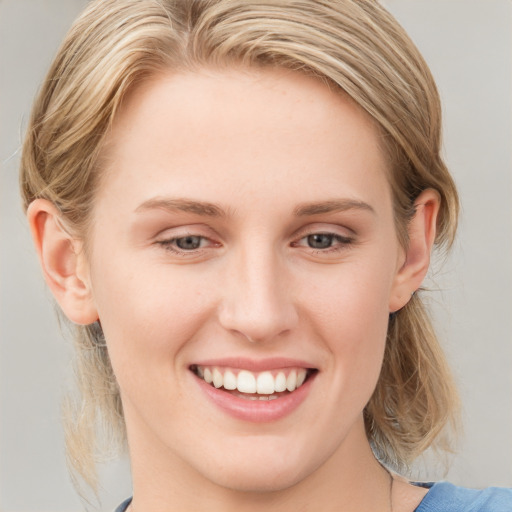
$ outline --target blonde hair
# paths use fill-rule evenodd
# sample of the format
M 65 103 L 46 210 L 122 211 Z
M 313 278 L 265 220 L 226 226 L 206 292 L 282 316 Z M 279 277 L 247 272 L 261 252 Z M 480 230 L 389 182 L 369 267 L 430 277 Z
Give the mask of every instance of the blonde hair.
M 374 119 L 381 132 L 383 147 L 389 159 L 397 231 L 402 245 L 407 246 L 407 224 L 414 214 L 414 201 L 423 189 L 433 188 L 441 195 L 436 245 L 450 247 L 457 225 L 458 203 L 456 188 L 440 156 L 441 132 L 440 103 L 434 80 L 419 52 L 395 19 L 376 0 L 97 0 L 92 2 L 72 27 L 58 53 L 34 105 L 22 153 L 21 184 L 25 207 L 36 198 L 47 198 L 57 206 L 76 236 L 87 241 L 88 223 L 100 175 L 102 142 L 127 92 L 152 75 L 167 69 L 196 69 L 202 66 L 277 66 L 312 75 L 345 92 Z M 395 468 L 409 463 L 427 448 L 440 442 L 440 434 L 448 423 L 454 425 L 457 415 L 457 396 L 451 376 L 419 292 L 390 319 L 384 361 L 379 383 L 365 410 L 366 433 L 379 459 Z M 96 434 L 101 424 L 109 446 L 123 444 L 125 435 L 122 405 L 100 326 L 75 326 L 78 399 L 69 402 L 65 416 L 69 464 L 94 489 L 97 483 L 95 458 L 101 437 Z

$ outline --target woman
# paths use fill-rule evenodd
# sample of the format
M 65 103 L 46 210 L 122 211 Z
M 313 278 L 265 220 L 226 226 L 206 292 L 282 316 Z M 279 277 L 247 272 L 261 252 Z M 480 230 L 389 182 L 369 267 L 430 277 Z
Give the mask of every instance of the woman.
M 23 153 L 21 187 L 45 277 L 65 316 L 76 325 L 77 365 L 82 402 L 69 405 L 68 451 L 72 467 L 94 486 L 93 443 L 96 421 L 103 421 L 122 442 L 126 427 L 134 487 L 133 497 L 118 510 L 254 510 L 267 509 L 428 511 L 480 502 L 484 510 L 505 510 L 512 500 L 508 491 L 469 492 L 441 483 L 430 488 L 410 484 L 394 473 L 440 439 L 444 426 L 455 423 L 457 401 L 451 378 L 422 303 L 420 287 L 434 246 L 451 245 L 459 206 L 455 186 L 440 157 L 440 107 L 433 79 L 417 50 L 390 15 L 376 2 L 94 1 L 72 29 L 56 59 L 35 106 Z

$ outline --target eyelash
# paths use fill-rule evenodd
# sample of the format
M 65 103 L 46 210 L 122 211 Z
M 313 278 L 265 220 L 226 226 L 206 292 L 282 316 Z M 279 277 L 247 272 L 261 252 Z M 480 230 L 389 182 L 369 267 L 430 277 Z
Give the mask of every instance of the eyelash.
M 211 241 L 206 237 L 199 235 L 188 234 L 183 236 L 182 236 L 156 242 L 160 245 L 166 250 L 178 255 L 184 256 L 189 255 L 195 255 L 205 250 L 201 246 L 196 249 L 188 250 L 181 248 L 176 245 L 179 240 L 184 240 L 188 238 L 196 238 L 200 239 L 200 245 L 205 241 Z M 219 245 L 218 243 L 213 245 Z
M 292 247 L 305 247 L 311 250 L 315 254 L 327 254 L 339 252 L 351 246 L 354 242 L 353 238 L 344 236 L 335 233 L 319 231 L 321 232 L 314 232 L 303 235 L 298 241 L 291 243 Z M 205 248 L 200 246 L 206 241 L 211 242 L 215 247 L 221 244 L 216 244 L 206 237 L 199 235 L 188 234 L 183 236 L 172 238 L 167 240 L 163 240 L 156 242 L 166 250 L 181 256 L 196 255 L 202 252 Z M 308 245 L 310 242 L 309 238 L 321 236 L 329 237 L 331 245 L 322 249 L 300 244 L 304 239 Z M 177 246 L 178 241 L 187 239 L 192 238 L 200 239 L 200 245 L 198 248 L 189 250 L 181 248 Z M 336 242 L 336 246 L 331 244 Z
M 350 237 L 343 236 L 336 233 L 320 231 L 307 234 L 301 237 L 298 242 L 294 242 L 291 246 L 297 247 L 301 246 L 301 242 L 305 239 L 307 244 L 310 237 L 315 237 L 322 236 L 329 237 L 331 244 L 336 242 L 336 245 L 331 245 L 325 248 L 317 248 L 309 246 L 304 246 L 311 250 L 312 254 L 330 254 L 339 252 L 344 250 L 350 247 L 354 243 L 354 239 Z

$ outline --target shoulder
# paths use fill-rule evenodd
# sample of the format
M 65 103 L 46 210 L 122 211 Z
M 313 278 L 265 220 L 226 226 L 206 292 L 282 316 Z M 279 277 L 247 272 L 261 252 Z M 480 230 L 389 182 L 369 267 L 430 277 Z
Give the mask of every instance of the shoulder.
M 512 489 L 491 487 L 481 490 L 462 488 L 446 482 L 440 482 L 432 485 L 430 489 L 418 507 L 415 512 L 512 512 Z

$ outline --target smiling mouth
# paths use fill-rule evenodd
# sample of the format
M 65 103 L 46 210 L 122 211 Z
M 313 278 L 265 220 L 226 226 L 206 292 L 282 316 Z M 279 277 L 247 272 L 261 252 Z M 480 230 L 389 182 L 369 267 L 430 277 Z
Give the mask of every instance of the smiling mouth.
M 217 389 L 228 392 L 237 397 L 249 400 L 274 400 L 290 394 L 302 386 L 318 370 L 307 368 L 288 368 L 277 370 L 258 372 L 240 369 L 193 365 L 189 368 L 196 376 Z

